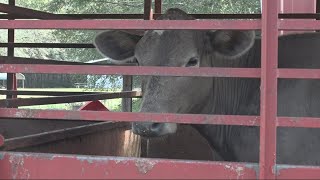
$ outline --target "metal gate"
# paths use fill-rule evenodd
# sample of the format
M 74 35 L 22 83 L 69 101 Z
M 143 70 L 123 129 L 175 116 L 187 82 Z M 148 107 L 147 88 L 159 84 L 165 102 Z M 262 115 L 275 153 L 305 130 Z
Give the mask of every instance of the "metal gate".
M 81 74 L 111 74 L 134 75 L 191 76 L 211 77 L 216 76 L 222 77 L 261 78 L 261 116 L 202 115 L 158 113 L 143 113 L 96 111 L 30 110 L 25 110 L 14 108 L 0 108 L 0 118 L 25 119 L 36 119 L 40 120 L 49 119 L 65 120 L 114 121 L 128 122 L 133 121 L 144 121 L 169 122 L 203 124 L 222 124 L 248 126 L 260 126 L 260 164 L 247 163 L 208 162 L 134 158 L 67 155 L 9 152 L 0 152 L 0 178 L 124 178 L 226 178 L 230 179 L 266 178 L 270 179 L 281 178 L 287 179 L 296 178 L 320 178 L 320 167 L 282 165 L 276 163 L 276 127 L 303 127 L 320 128 L 320 118 L 307 118 L 277 117 L 277 78 L 297 78 L 320 79 L 320 69 L 278 69 L 277 52 L 279 30 L 315 30 L 320 29 L 320 23 L 316 21 L 309 21 L 294 19 L 278 19 L 278 0 L 262 0 L 262 15 L 260 21 L 259 16 L 247 16 L 256 20 L 212 20 L 190 21 L 179 20 L 174 22 L 166 21 L 122 20 L 57 20 L 48 14 L 46 20 L 0 20 L 0 29 L 133 29 L 227 29 L 262 30 L 262 56 L 261 69 L 243 68 L 201 68 L 195 69 L 172 67 L 138 67 L 83 65 L 12 64 L 8 63 L 0 64 L 0 72 L 13 73 L 58 73 Z M 151 8 L 152 0 L 145 0 L 145 19 L 152 17 Z M 156 7 L 155 13 L 161 13 L 161 0 L 155 0 Z M 47 20 L 51 17 L 56 20 Z M 14 85 L 10 85 L 13 90 Z

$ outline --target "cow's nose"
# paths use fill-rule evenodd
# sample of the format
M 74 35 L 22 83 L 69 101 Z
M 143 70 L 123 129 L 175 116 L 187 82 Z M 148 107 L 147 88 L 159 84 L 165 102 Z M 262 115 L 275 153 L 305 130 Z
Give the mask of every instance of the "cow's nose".
M 157 133 L 158 132 L 159 134 L 163 126 L 163 124 L 159 123 L 153 123 L 151 126 L 151 131 L 156 132 Z
M 137 134 L 146 137 L 153 137 L 160 136 L 162 134 L 163 126 L 165 126 L 161 123 L 133 123 L 132 130 L 134 134 Z

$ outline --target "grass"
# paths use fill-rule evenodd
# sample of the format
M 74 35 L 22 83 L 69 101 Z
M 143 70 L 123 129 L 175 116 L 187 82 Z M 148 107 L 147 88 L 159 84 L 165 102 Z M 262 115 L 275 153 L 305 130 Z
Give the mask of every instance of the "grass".
M 72 110 L 74 106 L 81 105 L 82 105 L 86 102 L 79 102 L 75 103 L 71 103 L 55 104 L 42 105 L 28 106 L 18 107 L 21 109 L 45 109 L 68 110 Z M 26 90 L 35 91 L 43 91 L 72 92 L 88 92 L 88 90 L 80 88 L 43 88 L 45 89 L 37 88 L 25 88 L 23 89 L 17 89 L 19 90 L 23 90 L 28 91 Z M 121 111 L 121 99 L 119 98 L 120 99 L 115 99 L 101 100 L 101 101 L 109 110 L 114 111 Z M 140 104 L 140 100 L 135 98 L 133 98 L 133 111 L 138 111 Z M 49 97 L 47 96 L 41 96 L 19 95 L 18 98 L 26 98 L 45 97 Z M 5 99 L 5 95 L 0 95 L 0 99 Z M 110 90 L 105 90 L 107 91 L 103 91 L 104 92 L 115 92 Z M 92 92 L 103 92 L 99 91 L 89 90 Z M 118 92 L 121 90 L 115 90 Z

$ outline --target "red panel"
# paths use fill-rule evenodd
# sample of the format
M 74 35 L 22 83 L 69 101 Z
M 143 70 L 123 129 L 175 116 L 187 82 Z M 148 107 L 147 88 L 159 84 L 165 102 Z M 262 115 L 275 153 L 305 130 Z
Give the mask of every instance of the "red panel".
M 125 179 L 148 179 L 152 178 L 161 179 L 210 179 L 214 178 L 223 179 L 256 179 L 257 175 L 255 169 L 257 166 L 254 164 L 232 163 L 187 161 L 151 159 L 121 158 L 109 157 L 91 156 L 54 155 L 50 154 L 31 154 L 2 152 L 0 155 L 0 167 L 1 171 L 0 175 L 0 179 L 37 179 L 35 178 L 45 179 L 49 178 L 54 179 L 70 178 L 75 179 L 96 179 L 100 178 L 107 179 L 114 179 L 118 178 Z
M 315 13 L 316 11 L 316 0 L 281 0 L 280 7 L 280 13 Z M 288 32 L 288 31 L 286 32 L 281 32 L 281 34 L 296 33 L 300 33 L 305 31 L 294 31 Z M 315 21 L 313 20 L 304 20 L 307 21 Z
M 4 145 L 4 141 L 5 141 L 4 137 L 0 134 L 0 147 Z
M 320 79 L 320 69 L 288 69 L 282 68 L 278 70 L 278 77 L 281 78 L 287 78 L 304 79 Z
M 304 117 L 278 117 L 277 124 L 278 126 L 285 127 L 299 127 L 316 128 L 320 128 L 320 118 Z
M 0 66 L 0 72 L 6 72 L 33 73 L 44 73 L 67 74 L 100 74 L 131 75 L 138 75 L 173 76 L 196 76 L 213 77 L 211 76 L 220 77 L 239 77 L 260 78 L 260 69 L 256 68 L 205 68 L 207 67 L 199 68 L 193 68 L 171 67 L 143 67 L 121 66 L 110 66 L 88 65 L 83 65 L 79 66 L 71 65 L 40 65 L 20 64 L 16 64 L 12 65 L 8 64 L 4 64 Z
M 260 29 L 261 25 L 261 20 L 201 20 L 197 21 L 183 20 L 176 20 L 173 22 L 169 20 L 154 21 L 140 20 L 13 20 L 0 20 L 0 29 L 6 29 L 10 28 L 21 29 L 104 29 L 102 30 L 109 29 L 203 29 L 201 30 L 210 29 Z
M 78 109 L 81 110 L 85 110 L 100 111 L 109 111 L 108 108 L 107 108 L 99 101 L 90 101 L 92 102 L 88 102 Z
M 260 118 L 256 116 L 245 116 L 223 115 L 213 115 L 191 114 L 182 114 L 160 113 L 136 113 L 128 112 L 94 111 L 76 111 L 54 110 L 41 110 L 4 108 L 0 108 L 1 118 L 7 118 L 30 119 L 44 119 L 67 120 L 77 120 L 100 121 L 120 121 L 124 122 L 141 121 L 168 122 L 190 123 L 195 124 L 221 124 L 236 125 L 259 126 Z
M 277 62 L 278 54 L 278 31 L 277 27 L 278 17 L 278 0 L 263 0 L 262 29 L 262 39 L 261 46 L 262 44 L 261 68 L 261 99 L 260 114 L 261 118 L 260 133 L 260 173 L 259 175 L 260 179 L 275 179 L 276 147 L 276 129 L 277 107 L 277 72 L 278 60 Z
M 287 20 L 279 20 L 279 21 L 278 25 L 280 30 L 299 30 L 310 31 L 319 30 L 320 28 L 320 21 L 312 21 L 312 22 L 300 19 L 293 20 L 289 19 Z
M 292 166 L 282 165 L 278 165 L 277 168 L 277 179 L 319 179 L 320 175 L 320 167 L 310 166 Z

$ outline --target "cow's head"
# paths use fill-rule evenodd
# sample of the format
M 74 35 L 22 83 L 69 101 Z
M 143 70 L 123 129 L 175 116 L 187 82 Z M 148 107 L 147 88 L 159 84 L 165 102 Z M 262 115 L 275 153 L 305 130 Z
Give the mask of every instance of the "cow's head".
M 98 34 L 95 40 L 95 45 L 102 54 L 115 60 L 122 61 L 131 58 L 136 59 L 140 66 L 192 67 L 193 68 L 215 66 L 215 62 L 235 60 L 250 49 L 254 41 L 254 31 L 212 30 L 150 30 L 141 35 L 134 34 L 122 31 L 111 30 Z M 143 98 L 140 111 L 145 112 L 170 113 L 206 113 L 210 111 L 209 102 L 212 96 L 213 78 L 189 77 L 167 77 L 145 76 L 142 81 Z M 177 124 L 171 123 L 135 122 L 132 126 L 133 132 L 140 135 L 149 137 L 158 136 L 175 133 L 177 129 Z M 166 13 L 159 18 L 161 20 L 195 20 L 180 9 L 169 9 Z

